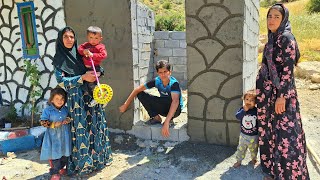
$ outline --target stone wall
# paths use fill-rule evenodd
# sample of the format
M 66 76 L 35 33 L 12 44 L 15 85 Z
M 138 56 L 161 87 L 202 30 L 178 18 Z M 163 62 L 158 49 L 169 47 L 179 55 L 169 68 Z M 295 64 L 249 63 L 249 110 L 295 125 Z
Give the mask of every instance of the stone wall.
M 154 64 L 159 60 L 164 59 L 170 61 L 168 62 L 172 64 L 172 76 L 174 76 L 180 83 L 182 89 L 186 89 L 187 87 L 187 68 L 186 45 L 186 37 L 185 32 L 160 31 L 156 31 L 154 34 Z M 156 77 L 156 72 L 155 75 Z
M 210 0 L 206 1 L 190 0 L 186 0 L 186 17 L 187 28 L 186 28 L 188 68 L 188 134 L 191 138 L 191 141 L 197 141 L 217 144 L 230 145 L 236 145 L 238 141 L 239 131 L 239 124 L 235 117 L 235 113 L 238 108 L 242 106 L 242 102 L 241 98 L 243 91 L 243 67 L 245 58 L 251 60 L 257 53 L 252 56 L 244 56 L 244 52 L 251 46 L 243 45 L 248 38 L 244 36 L 244 25 L 245 19 L 249 21 L 246 23 L 250 26 L 249 20 L 251 15 L 255 20 L 257 15 L 253 9 L 249 14 L 247 11 L 252 9 L 252 4 L 257 5 L 259 0 L 243 0 L 239 1 L 229 0 Z M 246 82 L 253 85 L 254 78 L 247 78 Z M 258 33 L 257 28 L 250 29 L 255 33 Z M 249 45 L 255 45 L 250 40 Z M 251 48 L 248 52 L 254 52 Z

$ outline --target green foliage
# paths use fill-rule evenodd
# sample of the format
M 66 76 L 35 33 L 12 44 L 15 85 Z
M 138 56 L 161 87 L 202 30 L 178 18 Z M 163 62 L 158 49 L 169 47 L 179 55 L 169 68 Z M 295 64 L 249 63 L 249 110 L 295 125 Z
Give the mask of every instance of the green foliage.
M 269 7 L 277 2 L 276 0 L 264 0 L 260 2 L 260 6 L 263 7 Z
M 147 6 L 152 10 L 154 11 L 155 15 L 156 26 L 155 29 L 157 31 L 184 31 L 185 29 L 185 1 L 183 0 L 138 0 Z
M 171 14 L 169 15 L 162 15 L 156 16 L 156 26 L 155 30 L 158 31 L 184 31 L 185 29 L 185 25 L 181 22 L 184 22 L 184 17 L 178 14 Z
M 17 113 L 16 109 L 13 104 L 10 105 L 10 109 L 9 111 L 6 115 L 5 118 L 7 123 L 8 122 L 14 123 L 17 119 Z
M 31 127 L 33 126 L 34 118 L 35 114 L 38 112 L 38 108 L 36 106 L 36 102 L 37 98 L 41 96 L 42 93 L 40 89 L 39 91 L 40 84 L 39 79 L 40 81 L 40 72 L 37 67 L 37 65 L 34 61 L 32 64 L 31 60 L 25 60 L 24 63 L 24 70 L 30 82 L 31 86 L 31 90 L 29 91 L 30 101 L 25 103 L 22 107 L 25 108 L 29 109 L 31 112 Z
M 307 9 L 309 13 L 311 13 L 320 12 L 320 0 L 310 0 L 307 5 Z
M 165 9 L 170 9 L 171 7 L 171 3 L 170 2 L 166 2 L 161 6 Z
M 320 13 L 308 14 L 306 7 L 310 0 L 300 0 L 290 3 L 286 3 L 285 6 L 289 9 L 290 13 L 290 20 L 293 34 L 294 34 L 299 46 L 300 52 L 301 53 L 300 62 L 307 61 L 320 61 L 320 28 L 318 28 L 320 23 Z M 267 35 L 267 27 L 266 16 L 268 8 L 261 7 L 259 11 L 260 13 L 260 35 Z M 259 58 L 261 61 L 261 53 Z

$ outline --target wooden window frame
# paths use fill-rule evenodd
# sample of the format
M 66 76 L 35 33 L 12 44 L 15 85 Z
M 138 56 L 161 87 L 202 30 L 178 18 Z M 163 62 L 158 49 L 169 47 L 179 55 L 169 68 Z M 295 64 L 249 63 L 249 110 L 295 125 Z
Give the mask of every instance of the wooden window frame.
M 28 59 L 35 59 L 40 57 L 39 52 L 39 46 L 37 37 L 37 33 L 35 19 L 36 21 L 35 14 L 35 10 L 33 1 L 31 1 L 27 2 L 17 3 L 17 8 L 20 27 L 21 36 L 22 44 L 23 58 Z

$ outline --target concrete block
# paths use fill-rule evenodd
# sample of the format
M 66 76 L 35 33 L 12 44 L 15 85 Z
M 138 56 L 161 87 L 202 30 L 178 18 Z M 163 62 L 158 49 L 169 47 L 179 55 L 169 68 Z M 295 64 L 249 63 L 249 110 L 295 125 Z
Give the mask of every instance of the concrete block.
M 190 138 L 187 133 L 187 129 L 184 127 L 185 128 L 180 128 L 179 131 L 179 140 L 180 142 L 187 141 L 190 139 Z
M 164 44 L 166 48 L 179 48 L 180 46 L 180 44 L 179 40 L 165 40 Z
M 186 48 L 187 46 L 186 40 L 181 40 L 179 41 L 180 43 L 179 47 L 180 45 L 180 48 Z
M 157 48 L 162 48 L 166 45 L 164 45 L 164 40 L 154 40 L 154 47 Z
M 109 132 L 118 134 L 125 133 L 125 131 L 120 129 L 118 129 L 108 128 Z
M 152 36 L 150 35 L 139 35 L 138 40 L 138 42 L 143 43 L 153 42 L 152 41 Z
M 154 32 L 154 39 L 159 39 L 164 40 L 169 39 L 169 32 L 165 31 L 158 31 Z
M 149 51 L 142 51 L 140 57 L 140 59 L 147 60 L 145 59 L 150 59 L 151 57 L 151 52 Z
M 187 70 L 187 66 L 185 65 L 174 65 L 173 67 L 173 71 L 176 72 L 186 72 Z
M 172 39 L 175 40 L 185 40 L 186 38 L 186 33 L 184 32 L 171 32 L 171 34 L 170 34 Z
M 155 63 L 160 60 L 167 60 L 168 62 L 169 58 L 170 57 L 157 56 L 155 58 L 154 56 L 154 61 Z
M 173 56 L 186 56 L 186 49 L 184 48 L 173 48 L 172 50 Z
M 183 80 L 184 78 L 184 73 L 182 72 L 174 72 L 176 71 L 172 72 L 172 76 L 174 77 L 179 81 Z
M 151 130 L 150 126 L 142 125 L 138 123 L 137 124 L 133 126 L 131 130 L 127 131 L 128 134 L 131 134 L 139 138 L 151 140 Z
M 164 140 L 175 141 L 179 141 L 179 129 L 176 129 L 171 127 L 169 128 L 170 134 L 171 135 L 167 138 L 163 137 L 161 133 L 162 125 L 158 124 L 156 125 L 154 125 L 150 126 L 152 135 L 152 140 Z
M 169 63 L 171 63 L 173 65 L 179 64 L 180 65 L 186 65 L 187 64 L 187 60 L 186 56 L 182 57 L 169 57 Z
M 157 51 L 158 56 L 172 56 L 173 54 L 173 50 L 170 48 L 158 48 Z

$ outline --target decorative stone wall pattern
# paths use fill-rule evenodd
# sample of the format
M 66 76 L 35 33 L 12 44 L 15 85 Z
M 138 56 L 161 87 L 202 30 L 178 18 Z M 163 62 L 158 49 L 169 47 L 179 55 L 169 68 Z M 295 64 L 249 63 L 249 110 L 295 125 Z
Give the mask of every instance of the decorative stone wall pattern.
M 174 76 L 178 80 L 180 84 L 182 89 L 186 89 L 187 87 L 187 68 L 186 45 L 186 33 L 184 32 L 172 31 L 156 31 L 154 34 L 154 42 L 153 40 L 154 48 L 154 64 L 159 60 L 163 59 L 168 60 L 171 65 L 172 63 L 172 76 Z M 156 73 L 155 71 L 155 75 L 156 77 Z
M 252 18 L 256 19 L 257 15 L 255 9 L 248 13 L 246 12 L 252 8 L 252 4 L 257 5 L 259 0 L 241 0 L 237 1 L 231 0 L 186 0 L 186 19 L 187 27 L 186 29 L 188 69 L 188 133 L 193 141 L 200 141 L 210 143 L 228 145 L 233 145 L 237 144 L 239 133 L 239 125 L 234 115 L 236 111 L 242 104 L 241 98 L 243 91 L 243 65 L 247 66 L 244 62 L 244 57 L 249 60 L 247 64 L 257 53 L 251 56 L 244 56 L 243 53 L 248 47 L 253 48 L 255 41 L 253 40 L 247 43 L 244 43 L 249 37 L 244 38 L 244 18 L 248 21 Z M 252 32 L 257 33 L 256 28 L 252 28 Z M 249 78 L 245 81 L 253 81 L 254 78 Z M 247 51 L 253 52 L 254 48 Z M 250 26 L 250 22 L 246 23 Z
M 16 4 L 16 2 L 21 2 L 23 1 L 5 0 L 0 2 L 0 10 L 1 14 L 0 21 L 0 74 L 1 90 L 6 92 L 3 95 L 4 104 L 14 104 L 17 110 L 20 110 L 22 105 L 30 100 L 30 98 L 28 94 L 31 88 L 25 73 L 20 70 L 20 67 L 24 65 L 24 60 L 22 57 L 22 45 L 20 33 L 20 28 Z M 51 1 L 41 0 L 34 0 L 34 5 L 37 10 L 35 11 L 39 45 L 40 58 L 35 60 L 39 68 L 41 77 L 40 81 L 42 94 L 37 103 L 38 105 L 40 101 L 49 98 L 50 89 L 56 86 L 57 83 L 53 73 L 52 59 L 55 53 L 55 40 L 59 29 L 65 26 L 63 2 L 60 0 Z M 17 111 L 20 115 L 24 112 L 23 108 L 22 111 Z

